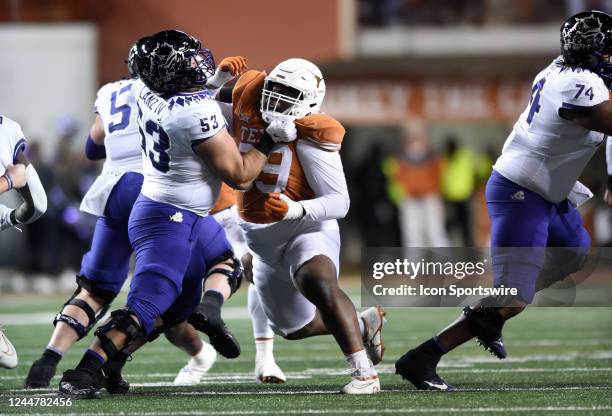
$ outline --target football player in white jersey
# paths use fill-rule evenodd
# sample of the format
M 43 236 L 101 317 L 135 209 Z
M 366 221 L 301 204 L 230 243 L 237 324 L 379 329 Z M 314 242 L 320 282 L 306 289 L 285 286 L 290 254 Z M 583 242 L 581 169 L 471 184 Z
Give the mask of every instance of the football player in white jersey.
M 339 153 L 345 130 L 338 121 L 319 111 L 325 92 L 325 84 L 320 69 L 305 59 L 293 58 L 280 63 L 269 74 L 259 71 L 248 71 L 237 81 L 232 94 L 232 124 L 242 152 L 247 152 L 257 143 L 263 132 L 280 131 L 294 140 L 288 145 L 275 148 L 261 174 L 250 189 L 238 195 L 238 211 L 249 249 L 253 256 L 253 284 L 249 289 L 249 303 L 256 347 L 256 375 L 259 382 L 282 382 L 286 378 L 275 362 L 272 352 L 274 332 L 292 341 L 318 335 L 333 334 L 351 369 L 351 380 L 341 391 L 352 394 L 373 394 L 380 390 L 378 375 L 373 365 L 381 361 L 384 350 L 381 339 L 384 311 L 379 308 L 372 308 L 357 315 L 354 305 L 338 285 L 340 240 L 337 219 L 345 217 L 349 206 L 349 198 Z
M 21 128 L 18 123 L 0 114 L 0 195 L 13 189 L 17 190 L 23 201 L 21 205 L 15 209 L 0 204 L 0 230 L 5 230 L 13 227 L 17 228 L 21 224 L 28 224 L 35 221 L 44 214 L 47 208 L 47 200 L 45 192 L 34 166 L 29 163 L 23 152 L 27 143 Z M 17 352 L 4 333 L 0 329 L 0 367 L 7 368 L 15 368 L 18 363 Z
M 75 370 L 66 370 L 60 383 L 60 393 L 69 397 L 90 398 L 98 395 L 93 378 L 108 359 L 112 360 L 124 350 L 154 337 L 168 328 L 187 319 L 201 300 L 206 309 L 204 325 L 200 325 L 217 351 L 230 359 L 240 354 L 239 345 L 221 318 L 221 305 L 240 285 L 243 272 L 221 227 L 208 213 L 216 201 L 222 180 L 239 189 L 246 189 L 259 173 L 275 143 L 270 135 L 249 153 L 241 155 L 226 128 L 221 111 L 213 96 L 203 88 L 208 78 L 214 74 L 215 66 L 211 52 L 201 47 L 200 41 L 180 31 L 168 30 L 143 38 L 137 42 L 133 66 L 144 85 L 137 90 L 138 124 L 144 156 L 144 180 L 141 192 L 131 211 L 128 228 L 129 239 L 136 253 L 136 267 L 125 308 L 113 311 L 109 320 L 95 331 L 96 337 Z
M 396 372 L 421 390 L 453 390 L 437 374 L 436 367 L 443 354 L 474 338 L 487 350 L 502 360 L 507 354 L 502 337 L 503 322 L 523 311 L 537 291 L 582 269 L 592 242 L 576 207 L 593 195 L 577 179 L 606 136 L 612 134 L 612 104 L 608 97 L 612 81 L 612 16 L 596 10 L 572 15 L 561 27 L 561 55 L 537 75 L 532 86 L 531 99 L 512 130 L 495 165 L 486 189 L 487 206 L 491 220 L 491 251 L 495 287 L 517 288 L 518 296 L 493 296 L 483 299 L 476 305 L 464 308 L 463 313 L 456 321 L 429 340 L 402 356 L 396 363 Z M 612 173 L 612 146 L 608 138 L 608 174 Z M 606 199 L 609 205 L 612 184 L 610 180 Z
M 47 346 L 41 357 L 33 363 L 25 382 L 25 388 L 44 388 L 48 386 L 62 357 L 75 343 L 86 335 L 106 312 L 127 278 L 130 257 L 133 251 L 128 237 L 127 226 L 129 215 L 142 187 L 142 157 L 141 140 L 137 123 L 136 91 L 140 84 L 132 67 L 135 48 L 131 47 L 127 60 L 130 78 L 106 84 L 98 91 L 95 103 L 96 118 L 86 142 L 85 153 L 89 160 L 106 159 L 101 173 L 83 199 L 80 210 L 98 216 L 90 251 L 83 257 L 81 270 L 77 278 L 77 289 L 54 320 L 55 329 Z M 214 348 L 201 340 L 192 326 L 184 322 L 168 330 L 165 335 L 174 344 L 192 356 L 188 366 L 177 376 L 177 384 L 186 378 L 197 383 L 214 363 L 216 355 Z M 106 389 L 115 393 L 122 392 L 127 386 L 118 376 L 106 383 Z M 218 68 L 231 78 L 231 64 L 241 59 L 225 58 Z M 128 357 L 123 354 L 114 360 L 120 362 Z M 117 373 L 107 368 L 105 374 Z

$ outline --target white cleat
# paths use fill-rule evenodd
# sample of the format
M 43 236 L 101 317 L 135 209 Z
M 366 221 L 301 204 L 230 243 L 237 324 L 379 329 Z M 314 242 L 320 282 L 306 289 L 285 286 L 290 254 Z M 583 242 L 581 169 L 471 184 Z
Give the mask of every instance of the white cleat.
M 11 343 L 0 328 L 0 367 L 11 369 L 15 368 L 18 364 L 18 359 L 16 351 Z
M 203 347 L 196 357 L 198 357 L 199 365 L 195 358 L 191 358 L 185 367 L 180 370 L 173 383 L 176 385 L 194 385 L 199 384 L 203 377 L 210 369 L 216 360 L 217 353 L 213 347 L 209 344 L 204 342 Z
M 365 374 L 365 372 L 361 370 L 355 370 L 351 375 L 353 379 L 349 383 L 342 388 L 341 393 L 346 394 L 376 394 L 380 392 L 380 383 L 378 375 L 376 373 L 370 374 Z
M 386 321 L 383 317 L 387 314 L 380 306 L 376 306 L 367 309 L 359 314 L 359 318 L 362 320 L 365 329 L 363 337 L 364 346 L 367 354 L 373 365 L 379 364 L 382 360 L 385 350 L 382 338 L 382 330 Z
M 278 384 L 286 382 L 286 376 L 277 364 L 272 360 L 259 360 L 261 361 L 256 360 L 255 373 L 256 379 L 258 383 L 273 383 Z

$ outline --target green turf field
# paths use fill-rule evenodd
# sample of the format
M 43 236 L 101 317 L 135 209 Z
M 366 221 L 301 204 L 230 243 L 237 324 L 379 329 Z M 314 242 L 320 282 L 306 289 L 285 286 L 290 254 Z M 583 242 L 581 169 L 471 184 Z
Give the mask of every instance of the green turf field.
M 0 302 L 0 323 L 3 319 L 6 332 L 19 353 L 20 363 L 16 370 L 0 370 L 0 414 L 30 413 L 162 415 L 317 414 L 398 414 L 591 415 L 612 415 L 612 308 L 531 309 L 507 325 L 505 333 L 510 356 L 504 363 L 491 357 L 472 342 L 442 359 L 440 374 L 461 391 L 449 393 L 419 392 L 392 373 L 394 361 L 407 349 L 416 345 L 457 315 L 458 309 L 388 309 L 388 322 L 384 334 L 386 356 L 379 368 L 383 392 L 376 396 L 355 397 L 339 395 L 337 391 L 348 379 L 343 358 L 331 337 L 320 337 L 302 341 L 277 341 L 275 350 L 278 363 L 289 378 L 284 385 L 257 385 L 253 380 L 254 349 L 250 335 L 250 322 L 247 317 L 245 290 L 227 304 L 228 322 L 242 343 L 243 353 L 237 360 L 220 359 L 201 385 L 194 387 L 175 387 L 171 385 L 176 372 L 187 362 L 187 357 L 162 338 L 138 352 L 126 367 L 126 378 L 133 384 L 129 395 L 121 397 L 105 396 L 102 400 L 74 402 L 71 407 L 10 407 L 10 398 L 27 397 L 55 397 L 55 390 L 23 391 L 21 386 L 30 365 L 41 353 L 50 335 L 51 325 L 45 322 L 65 299 L 58 297 L 1 297 Z M 75 365 L 89 340 L 79 343 L 60 363 L 59 373 Z M 20 318 L 22 325 L 13 325 Z M 58 376 L 52 382 L 57 386 Z

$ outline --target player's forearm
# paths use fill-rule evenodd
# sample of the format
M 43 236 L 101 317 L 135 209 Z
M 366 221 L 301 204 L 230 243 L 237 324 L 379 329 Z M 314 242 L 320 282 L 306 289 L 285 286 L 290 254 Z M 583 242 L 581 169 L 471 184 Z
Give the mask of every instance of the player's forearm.
M 344 218 L 347 214 L 350 206 L 350 200 L 347 194 L 335 193 L 322 196 L 312 199 L 299 201 L 304 208 L 305 212 L 304 218 L 315 221 L 331 220 Z
M 18 191 L 25 201 L 13 212 L 15 222 L 28 224 L 34 222 L 46 212 L 47 206 L 47 197 L 41 182 L 36 171 L 31 163 L 26 169 L 27 181 L 27 186 L 18 190 Z
M 238 170 L 236 177 L 231 181 L 230 185 L 236 189 L 243 190 L 248 190 L 259 175 L 264 166 L 267 162 L 268 158 L 275 144 L 269 135 L 264 134 L 258 144 L 253 147 L 250 151 L 242 155 L 242 164 L 241 169 Z

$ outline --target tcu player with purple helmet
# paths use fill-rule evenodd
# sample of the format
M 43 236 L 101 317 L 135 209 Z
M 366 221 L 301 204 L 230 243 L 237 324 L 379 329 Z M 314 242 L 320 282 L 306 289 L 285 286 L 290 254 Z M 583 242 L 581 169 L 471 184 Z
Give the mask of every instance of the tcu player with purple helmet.
M 402 356 L 396 363 L 396 372 L 420 389 L 429 390 L 452 390 L 438 375 L 435 369 L 442 355 L 473 338 L 499 359 L 504 359 L 507 354 L 502 337 L 502 329 L 505 321 L 523 311 L 532 301 L 537 290 L 548 286 L 581 269 L 592 243 L 576 207 L 593 195 L 577 179 L 597 149 L 612 132 L 612 104 L 609 99 L 609 90 L 612 83 L 612 16 L 596 10 L 572 15 L 561 27 L 561 55 L 539 73 L 534 80 L 530 102 L 514 126 L 495 165 L 486 188 L 486 197 L 491 224 L 491 249 L 495 287 L 517 288 L 518 296 L 487 297 L 472 307 L 466 307 L 459 319 L 429 340 Z M 608 174 L 612 176 L 612 144 L 608 138 Z M 611 179 L 605 197 L 608 204 L 612 206 Z
M 65 372 L 60 383 L 60 394 L 76 398 L 90 398 L 98 396 L 94 378 L 104 364 L 150 340 L 177 324 L 186 321 L 202 299 L 207 324 L 202 328 L 217 351 L 230 359 L 240 354 L 239 345 L 221 318 L 220 310 L 223 303 L 239 286 L 242 278 L 242 268 L 220 226 L 208 213 L 216 201 L 222 180 L 239 189 L 247 188 L 260 172 L 275 142 L 270 135 L 249 153 L 241 155 L 227 130 L 218 104 L 204 86 L 216 69 L 210 50 L 201 47 L 200 41 L 180 31 L 168 30 L 143 38 L 137 42 L 134 59 L 134 68 L 143 84 L 136 90 L 138 126 L 144 158 L 142 190 L 131 211 L 128 227 L 129 239 L 136 253 L 136 267 L 125 307 L 112 312 L 109 320 L 95 331 L 96 337 L 76 368 Z
M 76 342 L 86 336 L 108 309 L 127 279 L 130 258 L 133 252 L 128 235 L 128 219 L 143 184 L 143 165 L 141 139 L 138 128 L 136 94 L 141 84 L 133 67 L 135 44 L 130 50 L 127 61 L 130 78 L 106 84 L 98 91 L 95 103 L 96 118 L 86 143 L 85 154 L 91 160 L 106 159 L 102 171 L 83 199 L 80 210 L 98 216 L 90 250 L 83 256 L 81 269 L 77 277 L 77 290 L 65 304 L 54 320 L 55 329 L 41 357 L 33 363 L 25 382 L 25 388 L 44 388 L 48 386 L 62 357 Z M 184 322 L 169 329 L 165 335 L 174 344 L 192 356 L 188 368 L 181 371 L 184 377 L 186 373 L 191 380 L 199 381 L 204 373 L 213 365 L 216 355 L 214 348 L 201 340 L 192 326 Z M 106 376 L 105 384 L 108 391 L 119 393 L 126 391 L 128 386 L 115 371 L 111 371 L 108 361 L 104 369 Z M 224 59 L 216 71 L 230 79 L 237 73 L 242 57 Z M 128 356 L 120 353 L 114 360 L 120 367 Z M 225 65 L 225 61 L 234 63 L 234 67 Z

